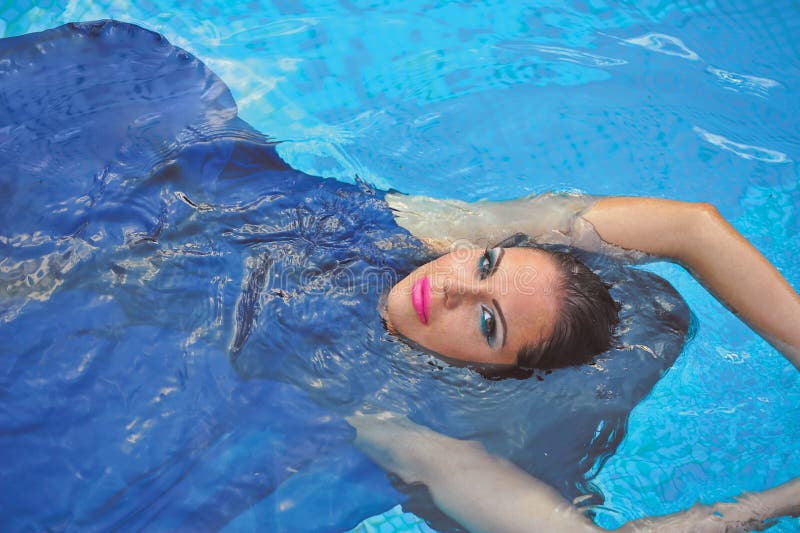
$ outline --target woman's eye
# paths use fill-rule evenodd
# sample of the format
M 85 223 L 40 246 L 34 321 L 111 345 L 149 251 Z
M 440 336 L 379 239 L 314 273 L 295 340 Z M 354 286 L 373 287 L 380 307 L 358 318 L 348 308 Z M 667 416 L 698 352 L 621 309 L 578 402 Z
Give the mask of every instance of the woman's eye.
M 490 309 L 484 306 L 481 306 L 481 327 L 483 335 L 485 336 L 490 347 L 493 345 L 496 333 L 496 326 L 494 314 Z
M 493 271 L 496 260 L 497 253 L 495 248 L 491 249 L 487 248 L 482 256 L 480 257 L 478 265 L 480 278 L 482 280 L 487 278 Z

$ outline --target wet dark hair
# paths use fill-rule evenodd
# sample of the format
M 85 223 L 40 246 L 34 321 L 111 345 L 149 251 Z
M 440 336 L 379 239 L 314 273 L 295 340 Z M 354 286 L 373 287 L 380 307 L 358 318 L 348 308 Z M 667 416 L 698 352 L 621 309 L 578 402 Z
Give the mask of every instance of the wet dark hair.
M 540 343 L 524 346 L 517 354 L 517 368 L 524 370 L 540 369 L 545 370 L 588 363 L 595 356 L 608 350 L 611 346 L 615 328 L 619 321 L 619 304 L 613 300 L 609 292 L 609 286 L 596 274 L 573 255 L 564 252 L 541 250 L 550 255 L 561 275 L 560 284 L 555 288 L 561 299 L 558 315 L 551 335 Z

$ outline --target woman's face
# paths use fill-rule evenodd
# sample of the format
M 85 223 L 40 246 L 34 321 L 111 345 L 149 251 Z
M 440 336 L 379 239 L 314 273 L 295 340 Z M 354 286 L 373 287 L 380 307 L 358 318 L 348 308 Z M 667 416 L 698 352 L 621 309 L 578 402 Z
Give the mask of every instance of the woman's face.
M 483 364 L 515 364 L 519 350 L 526 345 L 539 343 L 550 335 L 559 310 L 560 301 L 557 288 L 561 276 L 548 253 L 528 248 L 495 248 L 484 251 L 479 249 L 458 249 L 418 268 L 392 288 L 387 298 L 386 319 L 390 329 L 427 349 L 451 359 Z

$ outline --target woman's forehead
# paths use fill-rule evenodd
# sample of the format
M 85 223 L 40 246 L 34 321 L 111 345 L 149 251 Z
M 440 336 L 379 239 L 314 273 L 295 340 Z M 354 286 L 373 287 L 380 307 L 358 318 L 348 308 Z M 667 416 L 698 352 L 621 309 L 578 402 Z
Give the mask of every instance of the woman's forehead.
M 561 278 L 555 263 L 547 253 L 540 250 L 527 248 L 504 248 L 504 261 L 500 264 L 498 274 L 506 278 L 507 287 L 499 289 L 497 299 L 505 314 L 508 324 L 509 346 L 516 350 L 526 345 L 539 343 L 550 335 L 559 312 L 560 302 L 558 295 L 558 286 Z
M 504 260 L 500 266 L 513 272 L 519 274 L 526 273 L 530 275 L 529 277 L 521 277 L 520 280 L 535 279 L 542 276 L 551 277 L 557 277 L 558 271 L 556 263 L 548 252 L 536 248 L 520 247 L 514 247 L 512 248 L 502 248 L 502 253 Z

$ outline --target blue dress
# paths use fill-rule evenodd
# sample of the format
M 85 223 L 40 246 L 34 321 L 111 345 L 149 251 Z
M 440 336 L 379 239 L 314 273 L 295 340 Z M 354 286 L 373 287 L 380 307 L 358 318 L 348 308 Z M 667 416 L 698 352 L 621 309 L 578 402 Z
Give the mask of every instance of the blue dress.
M 613 284 L 612 295 L 624 304 L 618 345 L 589 366 L 559 370 L 526 380 L 487 381 L 468 369 L 449 367 L 387 335 L 377 312 L 381 296 L 400 278 L 431 257 L 422 244 L 396 225 L 380 191 L 358 181 L 352 184 L 310 176 L 288 166 L 276 153 L 275 143 L 239 118 L 227 86 L 197 59 L 154 33 L 129 24 L 101 20 L 0 40 L 0 274 L 0 431 L 2 530 L 143 528 L 181 529 L 342 530 L 403 500 L 443 529 L 458 529 L 433 507 L 423 490 L 395 483 L 352 446 L 353 432 L 342 417 L 358 409 L 391 409 L 454 437 L 475 439 L 557 488 L 566 498 L 592 493 L 591 476 L 622 439 L 628 413 L 680 353 L 690 321 L 685 303 L 664 280 L 602 257 L 585 256 L 587 263 Z

